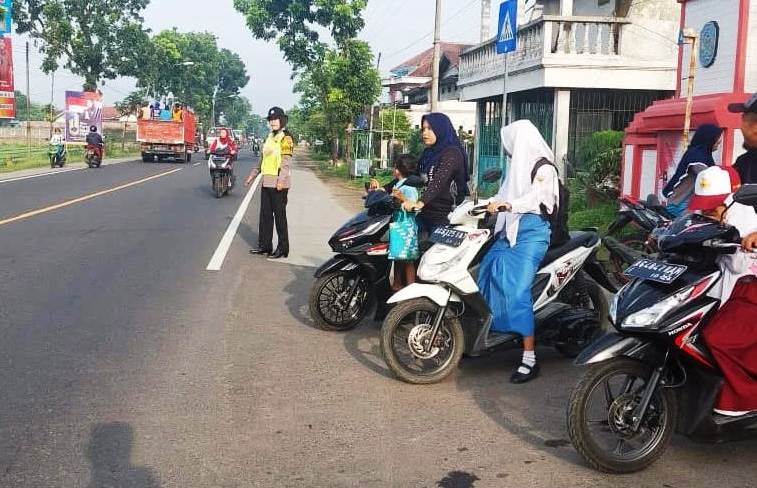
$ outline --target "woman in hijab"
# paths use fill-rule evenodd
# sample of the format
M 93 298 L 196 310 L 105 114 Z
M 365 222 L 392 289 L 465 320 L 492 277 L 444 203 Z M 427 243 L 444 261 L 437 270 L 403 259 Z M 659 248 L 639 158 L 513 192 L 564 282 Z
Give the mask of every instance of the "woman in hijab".
M 723 130 L 715 125 L 705 124 L 698 128 L 687 150 L 682 157 L 674 174 L 663 189 L 663 194 L 668 200 L 667 209 L 673 216 L 677 217 L 686 212 L 689 202 L 693 196 L 696 178 L 699 172 L 715 164 L 712 153 L 719 147 Z
M 498 217 L 495 229 L 495 243 L 483 260 L 479 272 L 478 285 L 493 314 L 492 331 L 504 333 L 519 333 L 523 338 L 524 350 L 522 363 L 511 377 L 511 383 L 524 383 L 536 377 L 539 372 L 535 354 L 535 323 L 531 290 L 539 266 L 549 247 L 551 231 L 549 222 L 543 215 L 543 209 L 550 213 L 555 212 L 559 201 L 559 177 L 553 164 L 542 164 L 532 179 L 532 172 L 541 159 L 553 163 L 554 154 L 531 121 L 519 120 L 503 128 L 501 134 L 503 146 L 510 159 L 506 178 L 497 195 L 489 204 L 489 212 L 493 213 L 504 210 Z
M 448 215 L 468 194 L 468 173 L 467 158 L 454 128 L 449 118 L 441 113 L 429 113 L 422 118 L 422 139 L 426 148 L 422 154 L 419 163 L 419 172 L 427 176 L 428 180 L 427 187 L 419 201 L 414 203 L 408 202 L 405 206 L 408 211 L 415 209 L 421 210 L 417 220 L 421 234 L 430 234 L 438 227 L 449 224 Z

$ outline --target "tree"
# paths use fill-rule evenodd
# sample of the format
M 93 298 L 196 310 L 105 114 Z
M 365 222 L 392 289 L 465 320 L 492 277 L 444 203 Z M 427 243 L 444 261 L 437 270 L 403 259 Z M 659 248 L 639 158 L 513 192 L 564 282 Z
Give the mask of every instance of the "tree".
M 382 139 L 389 139 L 394 133 L 394 139 L 407 142 L 412 134 L 411 122 L 405 110 L 390 108 L 392 109 L 381 110 L 378 125 L 377 129 L 383 130 Z
M 137 116 L 142 108 L 146 105 L 146 94 L 142 91 L 135 91 L 130 94 L 123 100 L 119 102 L 116 102 L 115 107 L 120 116 L 125 118 L 123 127 L 122 138 L 122 151 L 125 151 L 126 134 L 128 125 L 128 117 L 133 115 Z
M 245 128 L 246 132 L 255 136 L 255 137 L 262 138 L 267 135 L 269 131 L 268 124 L 267 120 L 260 115 L 256 114 L 251 114 L 247 120 Z M 289 122 L 288 126 L 291 131 L 292 114 L 290 111 L 289 116 Z
M 19 91 L 15 91 L 16 115 L 17 120 L 21 121 L 25 121 L 29 120 L 34 121 L 45 121 L 49 115 L 49 109 L 46 105 L 37 103 L 31 101 L 29 105 L 30 111 L 27 115 L 27 99 L 26 95 Z
M 233 128 L 238 128 L 246 125 L 247 120 L 250 118 L 252 110 L 251 104 L 247 98 L 239 96 L 234 96 L 221 101 L 225 102 L 218 106 L 218 113 L 224 113 L 227 125 Z
M 28 33 L 32 38 L 41 41 L 40 52 L 45 56 L 42 65 L 43 72 L 54 72 L 59 66 L 59 60 L 65 58 L 64 67 L 85 79 L 84 90 L 94 91 L 102 80 L 115 78 L 122 75 L 135 75 L 139 67 L 139 61 L 143 58 L 148 39 L 141 14 L 150 0 L 113 0 L 103 1 L 81 0 L 29 0 L 14 3 L 13 15 L 18 34 Z
M 323 62 L 311 67 L 300 76 L 294 88 L 301 94 L 301 105 L 306 117 L 314 118 L 312 126 L 319 138 L 324 137 L 332 141 L 332 160 L 338 160 L 338 140 L 352 121 L 378 98 L 381 89 L 379 73 L 373 66 L 373 56 L 367 43 L 356 39 L 352 39 L 343 43 L 342 47 L 337 50 L 327 49 Z
M 177 96 L 178 100 L 191 106 L 204 122 L 210 122 L 212 109 L 213 95 L 216 89 L 217 113 L 223 111 L 224 104 L 231 104 L 240 102 L 232 100 L 249 81 L 244 63 L 238 55 L 228 50 L 218 48 L 216 37 L 212 34 L 195 32 L 183 33 L 174 29 L 163 31 L 151 39 L 145 65 L 151 67 L 138 75 L 138 86 L 154 96 L 172 93 Z
M 266 40 L 276 40 L 287 61 L 297 68 L 308 68 L 320 62 L 327 50 L 327 46 L 320 38 L 319 32 L 326 28 L 338 46 L 354 38 L 365 25 L 361 15 L 367 4 L 366 0 L 234 0 L 234 7 L 244 15 L 248 26 L 256 38 Z

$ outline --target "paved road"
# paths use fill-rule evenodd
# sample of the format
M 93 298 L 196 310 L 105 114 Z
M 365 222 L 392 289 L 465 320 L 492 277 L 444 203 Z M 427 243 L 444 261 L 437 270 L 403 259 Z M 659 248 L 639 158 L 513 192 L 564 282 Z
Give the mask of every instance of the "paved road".
M 415 388 L 392 380 L 379 355 L 376 324 L 370 323 L 347 335 L 314 330 L 307 316 L 307 295 L 314 266 L 328 256 L 324 238 L 349 215 L 327 187 L 306 170 L 297 170 L 290 202 L 294 250 L 287 263 L 251 258 L 246 251 L 256 238 L 258 203 L 254 198 L 219 272 L 205 271 L 209 261 L 244 197 L 243 188 L 221 201 L 212 197 L 205 166 L 133 163 L 0 184 L 0 474 L 1 487 L 331 487 L 529 486 L 752 487 L 757 473 L 757 441 L 708 447 L 677 439 L 663 461 L 644 473 L 622 477 L 603 476 L 585 468 L 565 440 L 564 407 L 568 391 L 580 373 L 557 355 L 540 350 L 544 376 L 532 385 L 515 387 L 505 382 L 518 357 L 512 352 L 464 362 L 458 374 L 442 384 Z M 8 218 L 74 201 L 70 205 L 3 224 Z M 253 161 L 244 156 L 238 174 L 245 174 Z

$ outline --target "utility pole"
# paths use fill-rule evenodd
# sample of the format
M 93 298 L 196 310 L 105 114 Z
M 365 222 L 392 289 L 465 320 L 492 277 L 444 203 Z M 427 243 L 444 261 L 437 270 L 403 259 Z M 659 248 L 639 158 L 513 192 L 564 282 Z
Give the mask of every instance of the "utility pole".
M 434 48 L 432 72 L 431 92 L 430 111 L 433 112 L 438 112 L 439 86 L 439 68 L 441 56 L 441 41 L 440 37 L 441 33 L 441 20 L 442 0 L 436 0 L 435 26 L 434 37 Z
M 369 152 L 371 160 L 371 166 L 373 161 L 373 140 L 374 118 L 374 104 L 372 103 L 370 107 L 369 132 L 368 138 L 368 142 Z M 380 75 L 380 66 L 382 54 L 383 53 L 379 52 L 377 60 L 376 68 Z M 380 99 L 379 101 L 379 115 L 380 113 Z
M 26 98 L 27 125 L 27 147 L 28 157 L 31 161 L 31 132 L 30 109 L 30 46 L 28 40 L 26 43 Z
M 51 139 L 53 134 L 54 116 L 54 106 L 53 108 L 54 101 L 55 79 L 55 71 L 53 71 L 51 75 L 51 88 L 50 111 L 50 115 L 49 113 L 50 121 L 50 137 Z
M 491 4 L 490 0 L 481 0 L 481 15 L 480 36 L 480 40 L 482 43 L 488 41 L 490 37 L 491 10 Z
M 684 39 L 686 43 L 691 43 L 690 63 L 688 76 L 686 105 L 684 127 L 682 136 L 684 148 L 688 146 L 691 121 L 691 117 L 693 102 L 693 96 L 697 65 L 698 58 L 697 53 L 698 35 L 695 33 L 687 29 L 684 34 Z

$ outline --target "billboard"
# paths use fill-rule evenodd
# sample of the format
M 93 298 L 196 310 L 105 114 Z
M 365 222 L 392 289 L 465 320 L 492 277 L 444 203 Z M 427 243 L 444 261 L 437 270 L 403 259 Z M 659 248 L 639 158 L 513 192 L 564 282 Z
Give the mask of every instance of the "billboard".
M 96 126 L 98 130 L 102 135 L 102 124 L 103 102 L 102 93 L 98 92 L 84 92 L 66 91 L 65 101 L 66 113 L 66 141 L 72 143 L 84 143 L 91 126 Z
M 12 30 L 12 14 L 13 0 L 0 0 L 0 34 L 10 34 Z
M 15 118 L 16 114 L 15 105 L 14 80 L 13 67 L 13 57 L 12 40 L 8 37 L 2 37 L 0 40 L 0 118 Z

